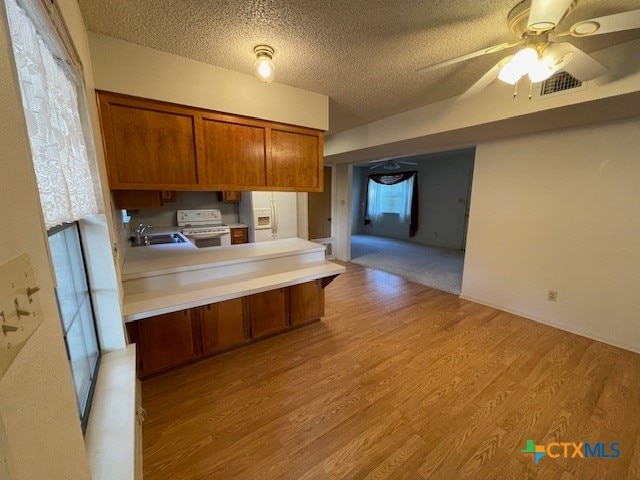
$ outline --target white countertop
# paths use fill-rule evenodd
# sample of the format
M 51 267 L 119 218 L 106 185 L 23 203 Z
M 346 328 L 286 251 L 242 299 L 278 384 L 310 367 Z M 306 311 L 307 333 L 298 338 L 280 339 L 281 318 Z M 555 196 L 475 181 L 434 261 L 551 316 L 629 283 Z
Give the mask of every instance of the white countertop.
M 289 256 L 293 254 L 325 250 L 325 246 L 297 238 L 290 238 L 265 242 L 251 243 L 221 247 L 196 248 L 191 242 L 176 244 L 153 245 L 138 247 L 130 247 L 126 254 L 122 272 L 123 281 L 169 273 L 189 271 L 239 263 L 251 262 L 256 260 Z
M 294 238 L 222 247 L 197 248 L 191 244 L 176 244 L 156 245 L 130 248 L 126 255 L 122 273 L 125 295 L 123 308 L 126 323 L 153 316 L 263 292 L 337 275 L 345 271 L 346 267 L 324 260 L 325 245 Z
M 227 223 L 226 225 L 231 228 L 247 228 L 249 227 L 245 224 L 239 223 Z

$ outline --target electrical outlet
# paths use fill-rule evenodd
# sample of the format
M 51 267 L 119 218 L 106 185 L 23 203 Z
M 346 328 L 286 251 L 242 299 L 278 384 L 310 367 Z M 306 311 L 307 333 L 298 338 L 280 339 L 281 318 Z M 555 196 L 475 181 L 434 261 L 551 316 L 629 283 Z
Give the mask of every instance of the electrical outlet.
M 557 300 L 558 293 L 557 291 L 549 290 L 548 293 L 548 301 L 556 302 Z

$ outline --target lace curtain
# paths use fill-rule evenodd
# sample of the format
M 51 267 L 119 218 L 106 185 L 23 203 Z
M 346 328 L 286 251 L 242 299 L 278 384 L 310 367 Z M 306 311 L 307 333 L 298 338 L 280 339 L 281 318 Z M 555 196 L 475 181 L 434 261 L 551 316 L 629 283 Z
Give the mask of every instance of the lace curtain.
M 89 214 L 98 213 L 97 200 L 79 114 L 76 85 L 67 75 L 64 68 L 55 57 L 38 33 L 34 24 L 16 0 L 6 0 L 12 41 L 37 181 L 46 228 L 75 221 Z

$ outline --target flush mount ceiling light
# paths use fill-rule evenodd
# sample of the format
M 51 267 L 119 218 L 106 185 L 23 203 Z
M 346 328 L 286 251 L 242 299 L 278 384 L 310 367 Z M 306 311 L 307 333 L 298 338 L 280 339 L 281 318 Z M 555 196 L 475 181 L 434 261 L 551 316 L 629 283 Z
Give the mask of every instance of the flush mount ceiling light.
M 254 67 L 255 76 L 262 82 L 266 83 L 270 83 L 274 80 L 275 74 L 275 66 L 272 59 L 275 50 L 271 47 L 266 45 L 259 45 L 253 48 L 256 55 L 256 61 Z

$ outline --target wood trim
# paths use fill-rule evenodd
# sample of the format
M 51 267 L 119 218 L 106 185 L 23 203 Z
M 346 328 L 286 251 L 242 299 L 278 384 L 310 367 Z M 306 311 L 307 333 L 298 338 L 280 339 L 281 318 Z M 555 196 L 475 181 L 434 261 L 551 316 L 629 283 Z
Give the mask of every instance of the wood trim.
M 202 333 L 203 325 L 203 307 L 197 307 L 191 309 L 191 319 L 192 335 L 195 353 L 197 358 L 204 354 L 203 335 L 203 331 Z
M 269 126 L 265 128 L 265 177 L 267 185 L 270 186 L 273 182 L 273 166 L 272 143 L 272 133 L 273 127 Z
M 323 289 L 331 283 L 338 275 L 331 275 L 333 276 L 324 277 L 321 279 L 322 283 L 322 287 Z
M 207 177 L 206 166 L 206 162 L 199 160 L 205 158 L 205 151 L 204 128 L 202 115 L 194 115 L 194 139 L 196 159 L 196 183 L 199 184 Z
M 139 102 L 144 106 L 148 105 L 147 101 L 172 110 L 166 110 L 171 112 L 174 108 L 176 113 L 186 111 L 195 116 L 199 116 L 202 118 L 208 118 L 242 124 L 255 126 L 268 127 L 279 129 L 281 128 L 295 133 L 318 134 L 323 135 L 324 131 L 320 129 L 309 127 L 298 126 L 259 118 L 207 109 L 199 107 L 193 107 L 165 101 L 135 96 L 102 90 L 96 90 L 96 94 L 107 96 L 124 101 Z
M 113 126 L 111 120 L 110 103 L 109 105 L 108 97 L 100 95 L 96 92 L 96 96 L 98 104 L 98 109 L 102 138 L 103 150 L 106 156 L 108 151 L 114 151 L 115 147 L 113 143 L 115 135 L 113 131 Z M 117 166 L 114 162 L 106 161 L 106 166 L 108 177 L 108 183 L 112 191 L 118 184 Z

